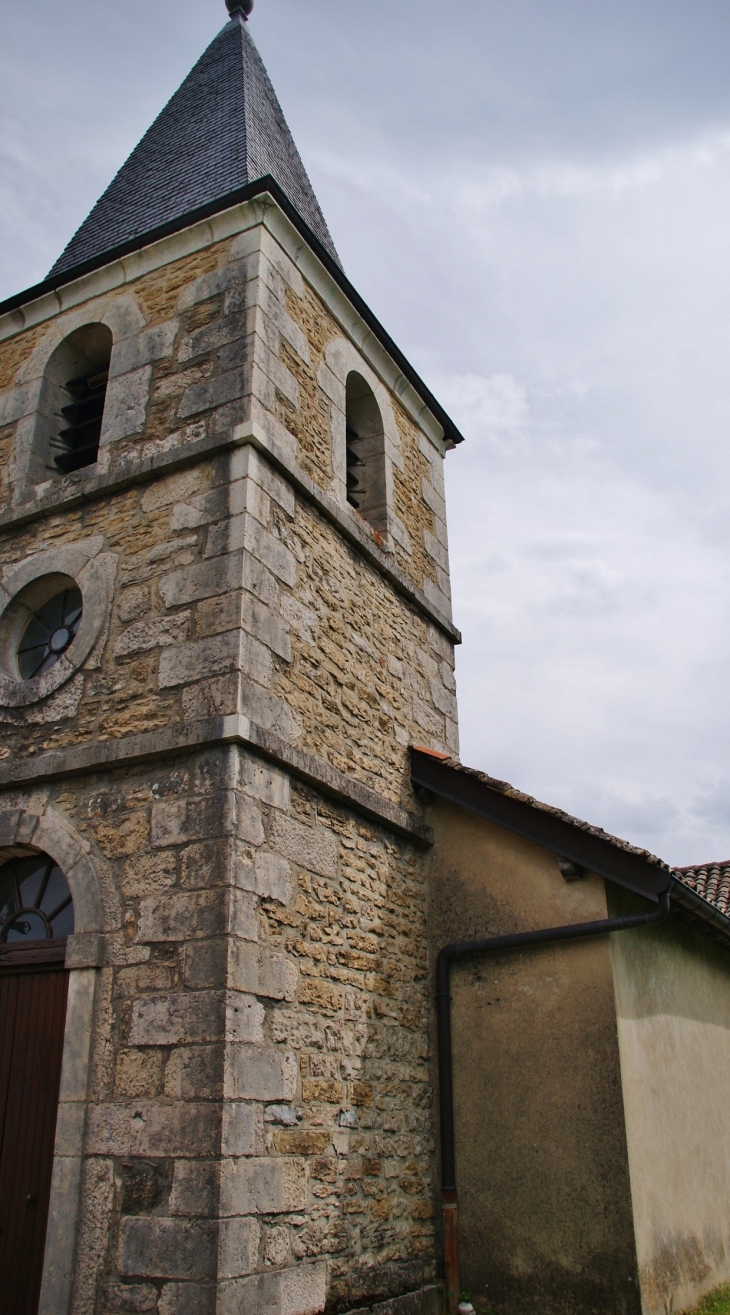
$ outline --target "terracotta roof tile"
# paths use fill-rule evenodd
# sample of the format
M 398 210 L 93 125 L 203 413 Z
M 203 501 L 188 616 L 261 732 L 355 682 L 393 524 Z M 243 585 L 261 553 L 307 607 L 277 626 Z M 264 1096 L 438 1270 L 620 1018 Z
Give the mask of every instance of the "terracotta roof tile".
M 730 917 L 730 860 L 723 862 L 716 862 L 674 869 L 672 874 L 676 879 L 726 916 Z

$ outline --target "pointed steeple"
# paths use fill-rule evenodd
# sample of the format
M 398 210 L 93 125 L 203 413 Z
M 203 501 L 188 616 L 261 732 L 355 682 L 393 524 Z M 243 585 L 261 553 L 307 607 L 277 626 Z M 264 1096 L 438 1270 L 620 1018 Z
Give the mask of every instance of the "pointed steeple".
M 150 232 L 268 175 L 274 178 L 302 218 L 329 253 L 340 264 L 329 231 L 267 73 L 245 22 L 252 7 L 250 0 L 227 0 L 231 17 L 139 143 L 50 271 L 50 277 L 70 270 Z

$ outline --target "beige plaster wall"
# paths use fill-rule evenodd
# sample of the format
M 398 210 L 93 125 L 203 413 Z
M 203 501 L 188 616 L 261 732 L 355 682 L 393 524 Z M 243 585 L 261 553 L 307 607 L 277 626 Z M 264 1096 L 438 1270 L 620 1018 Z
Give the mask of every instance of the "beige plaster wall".
M 673 918 L 659 927 L 614 937 L 612 946 L 619 1040 L 643 1315 L 664 1315 L 694 1306 L 701 1294 L 730 1279 L 730 1124 L 727 1117 L 730 1086 L 730 954 Z
M 452 1007 L 462 1284 L 479 1311 L 489 1307 L 497 1315 L 575 1315 L 593 1312 L 638 1315 L 639 1302 L 609 947 L 607 939 L 506 954 L 452 969 Z M 584 921 L 606 916 L 604 884 L 597 876 L 566 884 L 552 854 L 456 806 L 439 800 L 427 811 L 437 839 L 431 862 L 429 930 L 433 966 L 438 948 L 451 941 Z

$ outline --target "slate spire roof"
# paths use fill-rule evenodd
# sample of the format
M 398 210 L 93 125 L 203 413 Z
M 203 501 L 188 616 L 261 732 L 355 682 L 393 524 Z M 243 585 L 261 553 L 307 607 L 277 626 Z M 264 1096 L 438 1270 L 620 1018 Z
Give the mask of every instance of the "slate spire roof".
M 269 174 L 274 178 L 307 225 L 339 265 L 329 231 L 263 63 L 249 32 L 241 9 L 236 10 L 139 143 L 50 271 L 49 277 L 66 272 L 181 217 Z

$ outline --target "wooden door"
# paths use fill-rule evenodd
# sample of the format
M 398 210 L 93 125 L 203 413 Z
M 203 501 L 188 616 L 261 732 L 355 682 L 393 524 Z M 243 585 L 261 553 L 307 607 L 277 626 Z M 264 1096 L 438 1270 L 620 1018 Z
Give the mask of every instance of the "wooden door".
M 13 951 L 8 946 L 0 956 L 0 1291 L 0 1307 L 4 1315 L 36 1315 L 40 1292 L 49 1201 L 63 1046 L 68 977 L 63 968 L 63 942 Z

